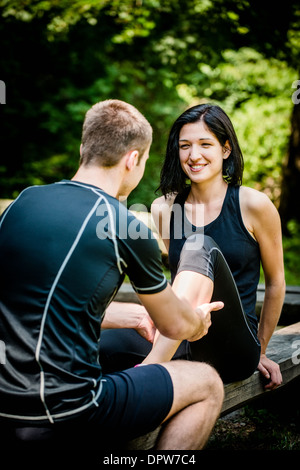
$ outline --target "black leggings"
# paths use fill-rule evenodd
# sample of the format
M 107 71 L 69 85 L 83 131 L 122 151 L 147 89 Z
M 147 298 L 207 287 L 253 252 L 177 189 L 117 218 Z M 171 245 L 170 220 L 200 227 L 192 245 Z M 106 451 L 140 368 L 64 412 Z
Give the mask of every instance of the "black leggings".
M 213 279 L 214 287 L 211 301 L 220 300 L 224 302 L 224 306 L 222 310 L 211 313 L 212 323 L 206 336 L 195 342 L 183 341 L 172 359 L 186 359 L 196 361 L 206 362 L 214 366 L 219 373 L 224 383 L 229 383 L 247 378 L 256 370 L 260 356 L 260 344 L 243 310 L 239 294 L 232 274 L 220 249 L 210 237 L 205 237 L 204 242 L 195 255 L 195 251 L 183 248 L 178 271 L 192 270 L 204 274 Z M 132 367 L 143 360 L 151 350 L 152 346 L 149 342 L 141 337 L 135 330 L 127 329 L 114 329 L 112 330 L 103 330 L 100 343 L 100 362 L 105 373 Z

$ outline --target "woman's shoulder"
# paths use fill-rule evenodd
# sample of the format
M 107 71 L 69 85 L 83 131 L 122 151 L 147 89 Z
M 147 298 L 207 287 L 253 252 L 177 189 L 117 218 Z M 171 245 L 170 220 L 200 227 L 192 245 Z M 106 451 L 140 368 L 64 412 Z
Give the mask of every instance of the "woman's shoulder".
M 243 221 L 245 226 L 252 236 L 260 243 L 262 234 L 270 230 L 278 224 L 279 218 L 278 212 L 274 205 L 266 194 L 249 187 L 241 186 L 240 189 L 240 207 Z
M 240 204 L 249 210 L 254 211 L 259 211 L 263 209 L 267 209 L 274 205 L 266 194 L 257 190 L 256 189 L 244 186 L 240 186 L 240 192 L 239 190 L 240 198 Z
M 169 227 L 172 207 L 176 196 L 176 194 L 169 194 L 171 195 L 163 196 L 159 197 L 154 200 L 151 206 L 151 212 L 153 220 L 158 232 L 161 236 L 164 242 L 167 249 L 168 249 L 169 231 Z
M 254 228 L 254 230 L 256 226 L 261 226 L 275 223 L 279 219 L 279 215 L 277 209 L 268 196 L 264 193 L 249 187 L 241 186 L 240 189 L 240 206 L 243 218 L 249 221 L 249 226 Z
M 165 206 L 171 208 L 173 204 L 177 194 L 175 193 L 170 193 L 165 196 L 164 195 L 157 198 L 152 202 L 151 207 L 151 211 L 157 211 L 161 209 L 159 208 L 165 205 Z

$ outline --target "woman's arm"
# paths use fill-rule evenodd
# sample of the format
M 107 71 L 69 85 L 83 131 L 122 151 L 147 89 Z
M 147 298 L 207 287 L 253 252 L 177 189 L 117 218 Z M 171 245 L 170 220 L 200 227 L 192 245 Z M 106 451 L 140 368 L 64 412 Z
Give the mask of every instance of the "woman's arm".
M 282 379 L 279 367 L 276 363 L 267 358 L 266 351 L 269 341 L 278 323 L 282 308 L 285 292 L 285 285 L 282 241 L 281 224 L 278 212 L 267 196 L 252 189 L 243 187 L 241 190 L 241 208 L 245 226 L 257 241 L 260 248 L 261 258 L 265 279 L 265 296 L 259 322 L 258 337 L 261 344 L 261 358 L 258 368 L 263 375 L 270 380 L 266 388 L 274 388 L 280 384 Z
M 174 203 L 175 195 L 171 195 L 166 197 L 162 196 L 154 200 L 151 206 L 151 215 L 157 230 L 166 248 L 168 253 L 169 247 L 169 233 L 170 219 L 172 207 L 173 203 Z

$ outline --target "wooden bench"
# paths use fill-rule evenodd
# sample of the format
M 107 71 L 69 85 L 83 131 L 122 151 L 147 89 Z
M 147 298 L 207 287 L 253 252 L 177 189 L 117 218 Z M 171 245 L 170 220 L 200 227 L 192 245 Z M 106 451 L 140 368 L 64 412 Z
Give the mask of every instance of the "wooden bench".
M 283 378 L 283 383 L 278 389 L 285 386 L 295 378 L 300 376 L 300 322 L 291 325 L 278 330 L 273 335 L 269 343 L 267 350 L 268 357 L 279 364 Z M 274 392 L 265 390 L 261 374 L 257 370 L 253 375 L 245 380 L 225 385 L 225 396 L 221 413 L 221 417 L 235 410 L 244 406 L 251 401 L 265 394 Z M 160 428 L 158 428 L 154 431 L 127 443 L 125 448 L 129 450 L 146 450 L 154 447 Z

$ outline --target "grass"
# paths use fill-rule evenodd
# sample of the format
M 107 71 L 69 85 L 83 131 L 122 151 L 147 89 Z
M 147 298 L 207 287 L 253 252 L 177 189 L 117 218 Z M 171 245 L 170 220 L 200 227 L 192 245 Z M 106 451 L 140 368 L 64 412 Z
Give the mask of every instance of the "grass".
M 258 410 L 254 410 L 250 407 L 246 407 L 238 413 L 234 413 L 226 419 L 220 419 L 217 423 L 206 449 L 209 450 L 278 450 L 284 451 L 289 450 L 300 450 L 300 434 L 299 425 L 294 422 L 287 423 L 276 413 L 272 413 L 265 409 Z
M 300 451 L 300 412 L 299 405 L 300 377 L 283 388 L 270 393 L 266 393 L 262 398 L 250 405 L 249 405 L 218 420 L 205 450 L 248 451 Z

